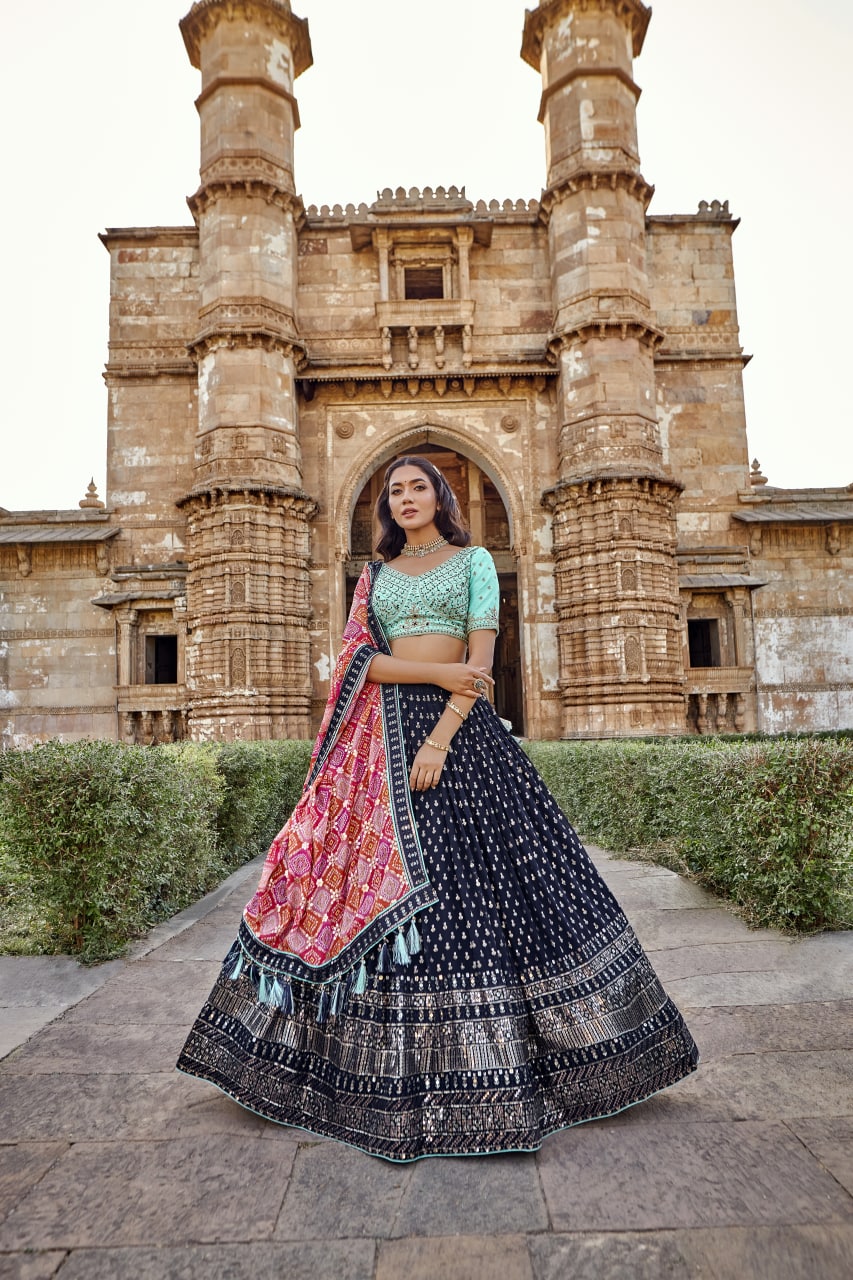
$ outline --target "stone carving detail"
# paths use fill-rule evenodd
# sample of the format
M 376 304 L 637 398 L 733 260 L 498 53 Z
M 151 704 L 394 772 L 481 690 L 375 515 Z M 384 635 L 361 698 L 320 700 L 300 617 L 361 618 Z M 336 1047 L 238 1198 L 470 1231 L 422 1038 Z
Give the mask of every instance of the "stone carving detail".
M 655 190 L 638 172 L 625 168 L 578 170 L 560 181 L 543 194 L 539 211 L 540 220 L 547 224 L 556 206 L 581 191 L 596 191 L 602 188 L 613 190 L 620 189 L 627 191 L 641 202 L 644 209 L 648 208 Z
M 79 501 L 78 507 L 88 509 L 105 509 L 105 504 L 100 499 L 98 495 L 96 486 L 93 477 L 87 487 L 87 492 L 83 499 Z
M 462 330 L 462 363 L 465 368 L 470 368 L 473 362 L 473 329 L 470 324 L 466 324 Z
M 243 529 L 238 527 L 232 530 L 230 536 L 230 546 L 242 546 L 245 541 L 245 535 Z
M 355 432 L 355 426 L 350 420 L 336 422 L 334 429 L 337 436 L 342 439 L 351 439 Z
M 16 548 L 18 567 L 18 572 L 21 577 L 27 577 L 31 574 L 32 568 L 31 556 L 28 546 L 19 543 Z
M 564 729 L 566 735 L 629 732 L 650 724 L 650 714 L 668 714 L 673 731 L 683 725 L 684 677 L 681 659 L 679 603 L 675 567 L 675 504 L 680 488 L 665 479 L 604 477 L 595 480 L 566 482 L 544 494 L 543 503 L 553 514 L 557 628 L 561 665 L 561 689 L 565 712 Z M 620 545 L 635 557 L 624 569 L 613 557 L 613 530 L 620 529 Z M 590 726 L 590 686 L 593 681 L 601 718 Z M 639 705 L 640 719 L 631 718 Z
M 231 653 L 230 674 L 230 685 L 233 687 L 241 687 L 245 685 L 247 671 L 245 650 L 239 646 L 232 649 Z
M 501 428 L 506 432 L 510 434 L 516 432 L 519 428 L 520 423 L 518 417 L 512 414 L 506 414 L 501 419 Z
M 417 369 L 419 364 L 419 337 L 417 327 L 413 325 L 407 330 L 408 348 L 408 361 L 409 367 L 413 370 Z
M 440 369 L 444 367 L 445 333 L 443 326 L 439 325 L 434 329 L 435 359 L 436 367 Z
M 240 19 L 248 25 L 261 24 L 270 28 L 290 47 L 292 58 L 293 77 L 297 77 L 313 63 L 307 21 L 294 15 L 288 3 L 286 7 L 275 0 L 226 0 L 225 4 L 217 0 L 198 0 L 179 24 L 186 48 L 193 66 L 200 70 L 200 44 L 224 18 L 230 22 Z
M 393 363 L 392 346 L 392 338 L 391 329 L 387 326 L 383 326 L 381 331 L 382 351 L 382 364 L 385 369 L 390 369 Z
M 631 675 L 639 675 L 642 667 L 641 648 L 639 640 L 636 636 L 630 635 L 625 639 L 625 664 L 626 674 Z
M 699 202 L 697 217 L 721 221 L 730 220 L 731 216 L 729 208 L 729 200 L 722 202 L 716 199 L 710 202 L 703 200 Z
M 230 579 L 230 603 L 233 605 L 243 605 L 246 601 L 246 584 L 245 575 L 241 572 L 232 572 Z

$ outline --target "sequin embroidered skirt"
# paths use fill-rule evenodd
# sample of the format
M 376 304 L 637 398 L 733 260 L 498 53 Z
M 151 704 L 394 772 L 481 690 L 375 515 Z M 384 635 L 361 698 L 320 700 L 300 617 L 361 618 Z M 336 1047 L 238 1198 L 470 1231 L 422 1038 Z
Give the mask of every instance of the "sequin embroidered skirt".
M 412 796 L 425 859 L 439 901 L 417 918 L 423 949 L 384 973 L 372 971 L 364 993 L 349 992 L 337 1013 L 318 1022 L 318 989 L 294 982 L 292 1013 L 261 1002 L 250 972 L 233 979 L 225 965 L 183 1048 L 178 1069 L 212 1082 L 240 1104 L 272 1120 L 323 1134 L 395 1161 L 442 1154 L 476 1154 L 537 1149 L 545 1136 L 570 1125 L 617 1112 L 670 1085 L 695 1070 L 699 1054 L 680 1014 L 666 994 L 621 910 L 536 770 L 489 706 L 479 702 L 454 738 L 438 788 Z M 433 686 L 399 686 L 409 761 L 438 718 L 448 695 Z

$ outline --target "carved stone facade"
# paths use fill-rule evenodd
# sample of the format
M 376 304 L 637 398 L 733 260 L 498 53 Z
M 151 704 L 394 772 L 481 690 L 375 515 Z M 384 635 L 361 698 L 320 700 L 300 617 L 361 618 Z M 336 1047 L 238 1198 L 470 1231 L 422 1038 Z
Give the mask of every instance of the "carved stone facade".
M 139 742 L 307 735 L 317 726 L 353 583 L 372 548 L 371 508 L 385 464 L 402 451 L 429 451 L 458 491 L 475 538 L 493 550 L 500 575 L 503 625 L 496 660 L 496 701 L 520 731 L 543 738 L 833 728 L 853 724 L 851 613 L 853 489 L 775 490 L 748 460 L 732 250 L 736 222 L 726 204 L 702 202 L 696 215 L 649 215 L 652 190 L 640 169 L 633 66 L 651 13 L 639 0 L 545 0 L 525 15 L 522 56 L 541 76 L 547 184 L 539 200 L 474 202 L 463 189 L 383 190 L 372 204 L 304 208 L 294 179 L 295 80 L 313 60 L 308 29 L 286 0 L 198 0 L 180 25 L 191 61 L 200 71 L 201 182 L 189 202 L 194 226 L 113 229 L 101 236 L 111 258 L 107 504 L 90 489 L 77 512 L 0 512 L 0 730 L 4 744 L 92 734 Z

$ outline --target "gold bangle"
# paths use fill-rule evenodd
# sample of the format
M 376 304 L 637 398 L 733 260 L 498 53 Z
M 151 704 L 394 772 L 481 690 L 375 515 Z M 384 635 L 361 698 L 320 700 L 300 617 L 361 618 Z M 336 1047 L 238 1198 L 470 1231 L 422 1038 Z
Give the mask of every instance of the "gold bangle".
M 427 736 L 424 741 L 425 744 L 445 752 L 450 752 L 450 745 L 444 745 Z
M 468 715 L 460 709 L 450 698 L 445 705 L 454 712 L 462 721 L 464 723 Z

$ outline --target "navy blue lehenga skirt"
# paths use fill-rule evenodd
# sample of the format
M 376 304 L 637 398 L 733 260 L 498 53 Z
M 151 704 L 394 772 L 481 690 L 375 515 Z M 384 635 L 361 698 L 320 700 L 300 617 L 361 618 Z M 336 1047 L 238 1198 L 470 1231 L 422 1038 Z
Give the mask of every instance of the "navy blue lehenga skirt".
M 248 969 L 233 980 L 226 964 L 189 1035 L 177 1067 L 213 1083 L 245 1107 L 280 1123 L 302 1127 L 392 1160 L 537 1149 L 548 1134 L 577 1123 L 615 1113 L 669 1086 L 695 1069 L 699 1054 L 680 1013 L 665 993 L 622 911 L 536 770 L 489 705 L 479 701 L 455 736 L 438 787 L 412 796 L 426 864 L 439 900 L 417 918 L 423 948 L 406 963 L 373 973 L 362 995 L 350 990 L 334 1015 L 318 1010 L 317 988 L 294 983 L 292 1014 L 262 1003 Z M 409 762 L 440 716 L 448 695 L 434 686 L 399 686 Z

